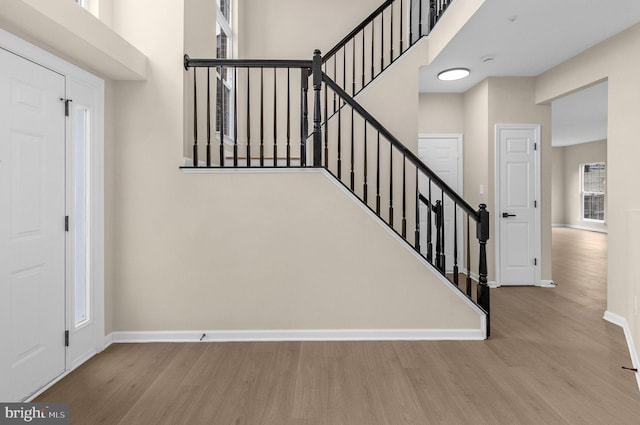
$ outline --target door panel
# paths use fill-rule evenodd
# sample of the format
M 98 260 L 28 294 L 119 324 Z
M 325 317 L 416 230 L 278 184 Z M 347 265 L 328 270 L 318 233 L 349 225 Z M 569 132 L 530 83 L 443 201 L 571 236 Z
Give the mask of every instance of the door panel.
M 418 153 L 419 158 L 437 175 L 454 190 L 461 194 L 462 190 L 462 181 L 460 174 L 459 164 L 461 160 L 461 135 L 435 135 L 420 138 Z M 444 218 L 445 234 L 444 238 L 445 252 L 445 263 L 447 271 L 452 271 L 454 263 L 454 202 L 445 195 L 444 200 Z M 427 177 L 421 176 L 419 183 L 420 192 L 427 198 L 430 192 L 433 205 L 438 200 L 442 200 L 442 191 L 436 186 L 432 184 L 430 190 Z M 421 252 L 425 252 L 427 248 L 427 208 L 423 205 L 419 206 L 421 235 L 420 240 Z M 463 247 L 462 220 L 459 211 L 457 223 L 458 247 L 458 264 L 461 255 L 464 251 Z M 432 241 L 434 256 L 436 239 L 434 215 L 432 218 Z
M 0 339 L 11 342 L 0 350 L 0 400 L 7 401 L 23 400 L 62 373 L 65 368 L 64 332 L 65 328 L 65 131 L 64 108 L 60 98 L 64 97 L 65 81 L 63 76 L 0 48 L 0 114 L 7 119 L 0 120 L 0 203 L 8 207 L 0 209 L 0 310 Z
M 537 132 L 534 127 L 510 128 L 506 126 L 498 129 L 499 174 L 498 197 L 499 249 L 499 285 L 536 285 L 536 206 L 535 202 L 536 190 L 536 156 Z

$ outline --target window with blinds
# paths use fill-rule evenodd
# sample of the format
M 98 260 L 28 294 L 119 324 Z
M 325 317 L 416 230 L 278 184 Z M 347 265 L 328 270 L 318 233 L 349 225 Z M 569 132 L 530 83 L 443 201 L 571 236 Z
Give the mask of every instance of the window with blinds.
M 595 221 L 604 222 L 605 218 L 605 202 L 606 180 L 606 168 L 605 163 L 590 163 L 581 165 L 582 197 L 582 219 Z

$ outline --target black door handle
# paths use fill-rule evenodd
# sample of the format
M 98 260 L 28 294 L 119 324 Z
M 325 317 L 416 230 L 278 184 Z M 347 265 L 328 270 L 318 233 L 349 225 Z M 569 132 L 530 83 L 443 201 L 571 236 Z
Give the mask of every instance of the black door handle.
M 513 217 L 517 216 L 515 214 L 511 214 L 504 212 L 506 213 L 502 213 L 502 217 L 504 218 Z

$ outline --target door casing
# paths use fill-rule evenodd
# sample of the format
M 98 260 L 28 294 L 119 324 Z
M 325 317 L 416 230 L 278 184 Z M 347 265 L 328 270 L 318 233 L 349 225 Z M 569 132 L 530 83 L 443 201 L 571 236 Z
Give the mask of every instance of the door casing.
M 90 249 L 91 287 L 92 295 L 91 306 L 94 317 L 94 327 L 93 338 L 95 349 L 74 358 L 67 347 L 66 372 L 26 400 L 30 401 L 89 358 L 105 348 L 104 266 L 104 80 L 52 54 L 0 28 L 0 48 L 6 50 L 65 76 L 67 83 L 66 98 L 73 99 L 73 94 L 70 89 L 74 82 L 93 87 L 95 91 L 95 104 L 91 150 L 93 154 L 88 162 L 91 172 L 90 182 L 91 200 L 90 205 L 91 223 L 89 231 L 92 235 Z M 66 329 L 72 331 L 74 327 L 74 309 L 69 296 L 73 293 L 72 266 L 72 257 L 73 253 L 71 241 L 74 235 L 67 233 L 66 252 L 67 259 L 66 268 Z M 73 147 L 71 143 L 70 122 L 67 118 L 66 142 L 67 156 L 66 174 L 71 175 L 69 159 Z M 67 196 L 67 215 L 72 215 L 72 201 Z M 72 190 L 68 178 L 66 191 L 68 195 Z

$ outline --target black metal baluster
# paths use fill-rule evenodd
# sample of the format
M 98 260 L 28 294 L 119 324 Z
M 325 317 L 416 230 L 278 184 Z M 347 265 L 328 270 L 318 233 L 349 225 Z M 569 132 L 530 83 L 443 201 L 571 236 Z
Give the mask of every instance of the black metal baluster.
M 368 196 L 368 187 L 367 176 L 368 172 L 367 168 L 368 164 L 367 157 L 367 122 L 368 121 L 364 120 L 364 156 L 363 163 L 364 167 L 363 174 L 364 172 L 363 195 L 363 200 L 365 204 L 367 204 Z
M 346 71 L 347 51 L 346 44 L 343 47 L 343 87 L 345 91 L 348 91 L 347 87 L 347 83 L 346 76 L 347 76 Z
M 419 178 L 419 169 L 416 165 L 415 186 L 415 225 L 414 244 L 416 251 L 420 254 L 420 214 L 419 207 L 420 203 Z
M 391 3 L 390 8 L 390 37 L 390 64 L 393 63 L 394 59 L 393 38 L 393 9 L 394 3 Z
M 444 199 L 444 190 L 441 189 L 441 213 L 442 217 L 441 222 L 441 260 L 442 271 L 445 272 L 446 270 L 446 265 L 445 242 L 445 225 L 444 210 L 445 206 Z
M 260 68 L 260 156 L 259 161 L 260 167 L 264 167 L 264 68 Z
M 460 285 L 459 284 L 458 267 L 458 246 L 457 235 L 458 231 L 457 226 L 457 202 L 454 202 L 454 206 L 453 210 L 454 216 L 454 246 L 453 259 L 454 263 L 453 268 L 453 279 L 456 286 Z
M 328 141 L 328 134 L 329 132 L 327 127 L 325 127 L 324 138 L 324 165 L 328 170 L 329 164 Z M 328 112 L 328 88 L 325 84 L 324 93 L 324 115 L 326 121 L 329 117 Z M 325 75 L 327 66 L 325 62 Z M 335 104 L 335 96 L 334 98 L 334 106 Z
M 193 166 L 198 168 L 198 138 L 197 105 L 197 68 L 194 67 L 194 133 L 193 156 Z
M 352 96 L 355 96 L 356 92 L 356 65 L 355 61 L 356 55 L 355 43 L 356 45 L 355 38 L 351 41 L 352 43 Z
M 219 71 L 220 79 L 218 96 L 220 96 L 220 100 L 221 108 L 218 115 L 219 119 L 220 135 L 220 145 L 219 149 L 220 157 L 220 166 L 224 168 L 224 81 L 223 68 L 220 66 Z
M 365 28 L 363 28 L 362 31 L 362 84 L 361 89 L 364 88 L 365 84 L 365 33 Z
M 380 133 L 378 130 L 377 135 L 376 160 L 376 213 L 379 217 L 381 208 L 380 187 Z
M 342 128 L 341 123 L 342 107 L 343 106 L 339 104 L 343 102 L 340 98 L 339 101 L 338 121 L 337 154 L 337 176 L 340 181 L 341 179 L 341 170 L 342 166 L 341 149 L 341 144 Z
M 234 117 L 234 145 L 233 152 L 234 160 L 233 158 L 234 167 L 238 167 L 238 122 L 237 124 L 238 108 L 237 95 L 238 91 L 237 86 L 237 68 L 234 68 Z
M 437 5 L 435 0 L 432 0 L 430 5 L 429 14 L 429 33 L 433 28 L 437 20 Z
M 409 46 L 412 46 L 414 42 L 413 39 L 413 21 L 412 23 L 413 15 L 413 0 L 409 0 Z M 422 0 L 418 0 L 419 4 L 423 1 Z
M 247 148 L 246 157 L 247 167 L 251 167 L 251 148 L 250 144 L 251 132 L 251 122 L 250 99 L 250 68 L 247 68 L 247 100 L 246 104 L 247 112 Z
M 393 144 L 389 142 L 390 148 L 390 165 L 389 169 L 390 171 L 390 182 L 389 207 L 389 223 L 392 228 L 393 226 L 393 171 Z
M 301 131 L 300 154 L 301 167 L 306 167 L 306 141 L 308 134 L 308 86 L 309 68 L 301 68 Z
M 354 132 L 354 110 L 355 109 L 351 108 L 351 142 L 350 147 L 351 151 L 350 152 L 350 189 L 354 192 L 355 180 L 355 169 L 354 171 L 355 166 L 354 155 L 355 151 Z
M 402 237 L 406 239 L 406 155 L 407 154 L 403 153 L 402 184 L 402 212 L 401 231 Z
M 433 255 L 432 232 L 432 215 L 435 211 L 432 204 L 431 178 L 429 178 L 428 185 L 428 195 L 427 212 L 428 210 L 427 219 L 427 260 L 433 265 Z
M 375 19 L 371 21 L 371 59 L 370 57 L 371 63 L 371 79 L 372 81 L 375 77 L 374 64 L 374 59 L 375 29 Z
M 443 217 L 442 210 L 442 204 L 441 200 L 436 200 L 435 209 L 435 216 L 436 224 L 435 222 L 436 230 L 436 266 L 439 270 L 444 272 L 442 261 L 442 240 L 441 233 Z
M 470 298 L 471 296 L 472 281 L 471 276 L 471 268 L 470 245 L 470 218 L 467 212 L 467 224 L 466 247 L 466 266 L 467 270 L 466 277 L 466 293 Z
M 385 68 L 384 63 L 384 10 L 381 14 L 381 61 L 380 72 L 383 72 Z
M 289 167 L 291 166 L 290 143 L 290 138 L 291 122 L 290 117 L 291 113 L 290 102 L 290 68 L 287 68 L 287 130 L 287 135 L 286 162 L 286 166 Z
M 403 7 L 404 0 L 400 0 L 400 19 L 399 17 L 400 23 L 400 27 L 399 54 L 401 55 L 403 52 L 403 24 L 404 20 Z
M 273 71 L 274 73 L 274 93 L 273 110 L 274 108 L 273 117 L 273 166 L 276 167 L 278 166 L 277 140 L 277 68 L 274 67 Z
M 419 2 L 419 20 L 418 24 L 419 32 L 419 38 L 422 37 L 423 33 L 422 29 L 423 11 L 423 1 L 421 0 Z
M 334 56 L 334 78 L 336 82 L 337 80 L 337 52 Z M 333 113 L 334 115 L 337 109 L 337 95 L 334 91 L 333 94 Z M 325 119 L 328 121 L 329 117 L 325 115 Z M 328 88 L 325 84 L 325 90 L 328 90 Z
M 210 68 L 207 68 L 207 135 L 206 158 L 206 166 L 209 167 L 211 166 L 211 113 L 210 108 L 211 104 L 210 95 Z

